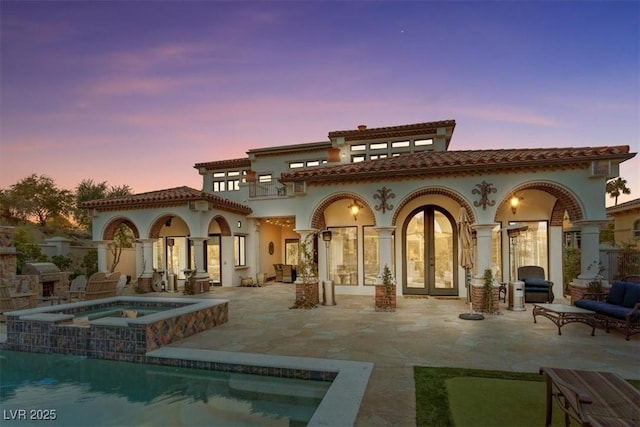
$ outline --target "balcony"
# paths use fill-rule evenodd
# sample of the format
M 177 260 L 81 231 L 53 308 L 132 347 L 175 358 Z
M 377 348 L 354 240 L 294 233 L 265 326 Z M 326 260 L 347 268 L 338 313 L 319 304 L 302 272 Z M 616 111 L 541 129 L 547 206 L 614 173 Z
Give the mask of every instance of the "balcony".
M 253 182 L 249 183 L 249 198 L 275 197 L 287 197 L 287 187 L 281 183 L 277 181 L 272 180 L 267 182 Z

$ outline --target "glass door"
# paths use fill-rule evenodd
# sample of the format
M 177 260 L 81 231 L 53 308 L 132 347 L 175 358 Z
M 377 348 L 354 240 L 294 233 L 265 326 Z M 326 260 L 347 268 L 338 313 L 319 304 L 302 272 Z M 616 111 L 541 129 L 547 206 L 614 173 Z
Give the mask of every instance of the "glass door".
M 458 289 L 456 269 L 457 249 L 457 230 L 454 218 L 447 212 L 435 206 L 430 205 L 416 209 L 409 217 L 405 223 L 404 232 L 405 245 L 404 249 L 405 269 L 404 293 L 421 295 L 458 295 Z
M 209 236 L 206 247 L 206 254 L 205 261 L 207 265 L 207 271 L 212 282 L 212 283 L 217 285 L 221 284 L 221 234 L 214 234 Z

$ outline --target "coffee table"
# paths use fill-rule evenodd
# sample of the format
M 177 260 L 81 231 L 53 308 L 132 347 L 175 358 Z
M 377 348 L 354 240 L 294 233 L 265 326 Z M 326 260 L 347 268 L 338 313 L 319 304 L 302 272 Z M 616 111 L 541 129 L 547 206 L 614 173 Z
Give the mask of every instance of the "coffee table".
M 595 312 L 570 305 L 560 304 L 541 304 L 534 304 L 533 313 L 534 323 L 537 323 L 536 318 L 539 315 L 547 318 L 553 322 L 558 328 L 558 335 L 561 335 L 561 327 L 567 324 L 576 322 L 586 324 L 592 327 L 592 331 L 591 335 L 594 336 L 596 324 Z

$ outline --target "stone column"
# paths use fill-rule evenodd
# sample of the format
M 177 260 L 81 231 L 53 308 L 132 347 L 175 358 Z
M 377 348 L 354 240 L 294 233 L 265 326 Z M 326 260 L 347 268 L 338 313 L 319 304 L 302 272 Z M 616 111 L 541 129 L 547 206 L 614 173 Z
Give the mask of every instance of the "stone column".
M 472 274 L 473 278 L 482 280 L 485 269 L 492 269 L 492 231 L 496 226 L 496 224 L 475 224 L 471 226 L 476 232 L 476 244 L 474 250 L 475 259 Z
M 573 224 L 580 227 L 581 243 L 581 272 L 577 279 L 579 279 L 587 282 L 595 278 L 599 271 L 599 238 L 601 226 L 609 221 L 578 221 Z
M 98 272 L 109 272 L 107 257 L 108 257 L 108 245 L 113 241 L 97 241 L 97 246 L 98 268 Z
M 381 277 L 385 266 L 387 264 L 395 276 L 395 271 L 393 271 L 392 262 L 392 253 L 393 249 L 392 240 L 395 227 L 374 227 L 375 231 L 378 233 L 379 241 L 379 274 Z
M 193 249 L 195 265 L 195 293 L 208 292 L 209 290 L 209 277 L 204 268 L 204 244 L 207 239 L 204 237 L 189 237 L 189 240 L 193 242 Z
M 484 310 L 484 271 L 492 268 L 492 231 L 496 226 L 496 224 L 475 224 L 471 226 L 476 232 L 476 243 L 474 249 L 475 256 L 471 282 L 469 291 L 474 310 Z
M 141 239 L 142 247 L 142 262 L 143 270 L 138 279 L 138 292 L 143 293 L 152 292 L 153 268 L 153 245 L 156 239 Z
M 142 247 L 143 267 L 143 271 L 141 277 L 147 277 L 151 278 L 153 275 L 153 245 L 157 239 L 141 239 Z

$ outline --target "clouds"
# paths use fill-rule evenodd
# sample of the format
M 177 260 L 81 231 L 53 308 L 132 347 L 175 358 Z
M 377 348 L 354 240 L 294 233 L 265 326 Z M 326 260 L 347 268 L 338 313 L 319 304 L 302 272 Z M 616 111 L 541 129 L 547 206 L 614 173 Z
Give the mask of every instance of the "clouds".
M 640 141 L 638 70 L 640 54 L 630 32 L 638 33 L 637 4 L 623 3 L 600 5 L 483 3 L 383 2 L 55 2 L 2 2 L 0 109 L 2 132 L 0 179 L 12 183 L 34 168 L 51 168 L 51 161 L 91 164 L 96 156 L 102 161 L 82 172 L 113 184 L 129 183 L 136 191 L 156 190 L 165 179 L 175 185 L 199 180 L 191 165 L 198 162 L 240 157 L 250 148 L 325 140 L 328 131 L 354 128 L 361 123 L 376 127 L 454 118 L 458 123 L 451 149 L 535 146 L 624 144 Z M 181 161 L 146 186 L 148 170 L 136 164 L 166 164 L 167 157 Z M 126 182 L 113 172 L 113 164 L 126 165 Z M 605 140 L 592 126 L 616 131 Z M 595 36 L 592 18 L 599 15 L 605 8 Z

